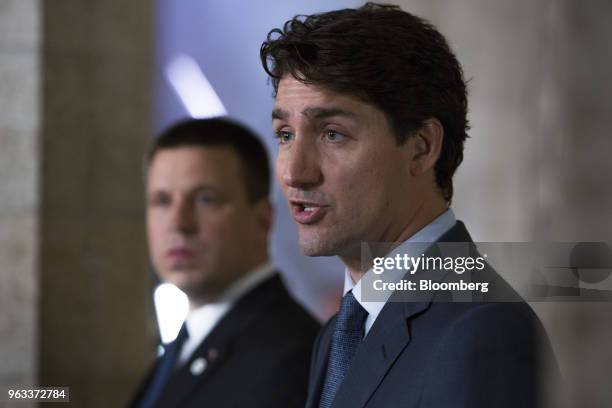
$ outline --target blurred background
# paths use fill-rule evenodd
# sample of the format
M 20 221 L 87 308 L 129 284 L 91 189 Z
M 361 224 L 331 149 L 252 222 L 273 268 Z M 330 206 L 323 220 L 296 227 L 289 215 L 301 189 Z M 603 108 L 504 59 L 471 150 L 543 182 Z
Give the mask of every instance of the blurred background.
M 271 129 L 272 89 L 259 63 L 259 47 L 269 31 L 295 15 L 362 5 L 364 1 L 334 0 L 287 1 L 189 0 L 86 0 L 0 0 L 0 391 L 19 386 L 69 386 L 72 406 L 95 407 L 123 406 L 151 362 L 158 337 L 152 297 L 155 281 L 147 259 L 141 158 L 148 141 L 161 129 L 183 116 L 200 115 L 218 98 L 225 112 L 259 132 L 274 158 L 276 148 Z M 607 41 L 612 34 L 612 3 L 606 1 L 550 0 L 459 0 L 407 1 L 391 1 L 435 24 L 452 45 L 469 80 L 471 129 L 464 160 L 455 178 L 454 212 L 466 223 L 476 241 L 610 241 L 612 233 L 612 141 L 609 128 L 612 109 L 612 49 Z M 547 328 L 568 386 L 565 407 L 612 407 L 612 303 L 557 303 L 532 304 Z M 271 255 L 293 293 L 317 318 L 324 320 L 336 309 L 344 270 L 336 259 L 306 258 L 299 253 L 295 229 L 276 185 L 273 197 L 277 212 Z

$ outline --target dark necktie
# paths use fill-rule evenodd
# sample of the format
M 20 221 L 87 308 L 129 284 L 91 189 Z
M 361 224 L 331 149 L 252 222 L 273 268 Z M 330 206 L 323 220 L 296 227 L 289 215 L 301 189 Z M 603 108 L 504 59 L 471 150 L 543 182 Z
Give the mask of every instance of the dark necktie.
M 183 344 L 188 337 L 188 332 L 185 324 L 183 324 L 175 340 L 164 346 L 165 351 L 156 367 L 155 373 L 145 394 L 139 407 L 140 408 L 146 408 L 153 407 L 158 399 L 172 374 L 174 369 Z
M 368 314 L 355 298 L 350 290 L 343 298 L 341 304 L 334 330 L 326 373 L 325 381 L 319 404 L 319 408 L 328 408 L 330 407 L 347 371 L 359 345 L 363 339 L 364 331 L 364 323 Z

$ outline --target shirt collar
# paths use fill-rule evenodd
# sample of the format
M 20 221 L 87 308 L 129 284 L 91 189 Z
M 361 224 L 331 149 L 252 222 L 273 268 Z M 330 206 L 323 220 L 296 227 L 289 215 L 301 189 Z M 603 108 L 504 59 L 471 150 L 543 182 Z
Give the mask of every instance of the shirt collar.
M 421 242 L 427 244 L 435 242 L 456 224 L 456 219 L 453 211 L 449 208 L 443 213 L 393 250 L 388 256 L 393 256 L 397 253 L 409 253 L 414 252 L 414 246 L 408 245 Z M 355 283 L 352 278 L 348 269 L 345 269 L 344 287 L 343 296 L 351 289 L 356 299 L 368 313 L 368 317 L 366 321 L 366 334 L 369 329 L 384 306 L 386 302 L 367 302 L 361 300 L 361 280 Z M 373 274 L 370 268 L 365 274 Z M 403 276 L 397 276 L 398 280 L 402 278 Z
M 267 262 L 260 265 L 246 274 L 228 287 L 218 299 L 214 302 L 206 304 L 190 311 L 187 316 L 185 321 L 190 339 L 202 339 L 209 333 L 212 328 L 237 300 L 249 291 L 274 274 L 275 270 L 271 263 Z

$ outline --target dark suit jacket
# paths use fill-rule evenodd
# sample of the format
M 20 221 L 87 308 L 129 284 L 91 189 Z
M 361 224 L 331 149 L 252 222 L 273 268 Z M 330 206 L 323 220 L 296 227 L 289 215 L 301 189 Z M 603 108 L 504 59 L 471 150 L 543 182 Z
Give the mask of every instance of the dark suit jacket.
M 417 408 L 474 408 L 537 407 L 540 359 L 543 354 L 552 359 L 552 351 L 541 324 L 529 306 L 491 269 L 485 269 L 486 280 L 506 297 L 513 294 L 517 301 L 501 303 L 487 302 L 486 296 L 479 302 L 454 303 L 433 301 L 438 294 L 434 293 L 419 302 L 387 302 L 358 349 L 332 404 L 332 408 L 381 408 L 386 407 Z M 335 321 L 335 316 L 324 326 L 315 343 L 311 368 L 307 408 L 316 408 L 320 398 Z M 440 238 L 439 242 L 472 242 L 464 224 L 458 221 L 453 228 Z M 471 276 L 472 281 L 479 281 L 479 276 Z
M 213 408 L 248 407 L 277 408 L 303 407 L 306 399 L 309 363 L 313 341 L 320 326 L 308 313 L 291 298 L 277 274 L 262 283 L 238 300 L 234 306 L 219 322 L 185 364 L 181 366 L 169 381 L 158 403 L 157 407 L 208 407 Z M 204 358 L 208 363 L 200 375 L 193 375 L 190 369 L 194 360 Z M 141 388 L 131 406 L 137 406 L 151 379 L 154 367 Z

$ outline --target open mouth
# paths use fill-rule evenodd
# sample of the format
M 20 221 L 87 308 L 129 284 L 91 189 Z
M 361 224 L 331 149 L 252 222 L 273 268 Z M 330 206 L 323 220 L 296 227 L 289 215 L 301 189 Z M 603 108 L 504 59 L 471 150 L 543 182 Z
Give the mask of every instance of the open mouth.
M 304 202 L 299 202 L 291 201 L 291 205 L 293 217 L 295 221 L 301 224 L 313 224 L 321 220 L 325 215 L 327 211 L 327 206 L 320 205 L 320 204 Z

